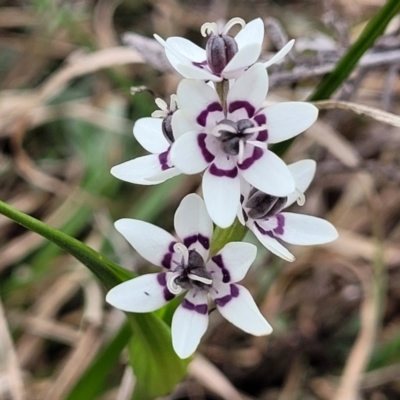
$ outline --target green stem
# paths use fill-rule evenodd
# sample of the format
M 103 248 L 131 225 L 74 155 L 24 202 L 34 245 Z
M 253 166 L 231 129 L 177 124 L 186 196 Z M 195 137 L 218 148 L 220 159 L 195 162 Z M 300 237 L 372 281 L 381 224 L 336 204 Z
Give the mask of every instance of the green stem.
M 50 227 L 44 223 L 34 218 L 15 209 L 4 202 L 0 201 L 0 214 L 4 215 L 17 223 L 47 239 L 69 253 L 89 268 L 103 284 L 107 290 L 118 284 L 133 277 L 131 273 L 113 262 L 107 259 L 91 248 L 74 238 L 56 229 Z
M 218 227 L 215 229 L 210 252 L 212 256 L 222 249 L 227 243 L 235 241 L 242 241 L 245 236 L 247 231 L 247 227 L 241 224 L 237 218 L 232 225 L 228 228 L 224 229 Z

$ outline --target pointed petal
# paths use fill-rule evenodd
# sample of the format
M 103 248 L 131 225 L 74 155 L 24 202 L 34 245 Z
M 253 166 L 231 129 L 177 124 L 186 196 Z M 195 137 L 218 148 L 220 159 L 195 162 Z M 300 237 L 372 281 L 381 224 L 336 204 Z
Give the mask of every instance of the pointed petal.
M 228 119 L 231 119 L 234 114 L 233 120 L 237 120 L 237 112 L 243 112 L 244 109 L 247 115 L 242 117 L 251 118 L 261 106 L 267 94 L 268 88 L 268 76 L 264 67 L 260 64 L 256 64 L 251 67 L 236 80 L 229 92 L 227 97 L 228 111 Z
M 178 139 L 171 147 L 171 160 L 174 165 L 185 174 L 195 174 L 204 170 L 215 157 L 215 147 L 218 146 L 217 139 L 211 135 L 208 135 L 204 133 L 191 132 L 187 132 Z
M 151 273 L 129 280 L 118 285 L 113 288 L 107 293 L 106 300 L 108 303 L 117 308 L 127 312 L 152 312 L 162 307 L 172 298 L 164 295 L 165 287 L 162 283 L 164 279 L 160 278 L 166 273 Z
M 204 82 L 196 80 L 190 80 L 186 79 L 181 81 L 177 89 L 178 101 L 181 109 L 196 121 L 196 123 L 202 127 L 210 126 L 214 127 L 217 122 L 225 118 L 221 104 L 217 94 L 215 90 Z M 191 128 L 196 130 L 196 127 Z
M 223 156 L 216 159 L 204 173 L 202 184 L 204 200 L 209 214 L 214 223 L 222 228 L 228 228 L 234 221 L 240 201 L 240 182 L 236 165 L 232 160 L 228 160 Z
M 169 37 L 165 42 L 165 47 L 175 55 L 175 56 L 180 58 L 183 57 L 190 60 L 190 61 L 200 63 L 206 60 L 206 51 L 202 48 L 187 39 L 180 37 Z
M 291 138 L 299 134 L 311 126 L 316 120 L 318 116 L 318 109 L 310 103 L 302 102 L 283 102 L 265 108 L 261 113 L 265 115 L 267 120 L 268 134 L 268 143 L 277 143 Z
M 295 40 L 293 39 L 290 41 L 279 51 L 268 61 L 263 64 L 265 68 L 267 68 L 273 64 L 278 62 L 286 56 L 286 54 L 288 54 L 292 48 L 295 42 Z
M 187 248 L 198 250 L 205 260 L 207 258 L 213 231 L 213 224 L 207 212 L 203 199 L 195 194 L 188 194 L 181 202 L 175 213 L 174 224 L 176 233 Z
M 167 142 L 162 131 L 162 119 L 156 118 L 147 117 L 145 118 L 141 118 L 138 120 L 136 122 L 133 129 L 133 133 L 135 137 L 144 149 L 151 153 L 161 153 L 167 150 L 169 146 L 168 140 Z
M 234 283 L 242 280 L 245 276 L 252 263 L 254 262 L 257 251 L 257 247 L 249 243 L 239 242 L 231 242 L 226 245 L 216 255 L 212 257 L 207 266 L 209 270 L 213 272 L 213 280 L 217 279 L 225 283 Z
M 289 262 L 294 262 L 295 258 L 292 253 L 291 253 L 282 245 L 274 238 L 270 236 L 266 233 L 261 231 L 257 226 L 257 225 L 253 225 L 252 230 L 255 235 L 262 245 L 268 249 L 271 252 L 281 258 Z
M 173 246 L 177 241 L 171 234 L 160 228 L 147 222 L 138 220 L 125 218 L 115 222 L 115 227 L 141 256 L 153 264 L 158 266 L 162 266 L 166 268 L 170 268 L 170 262 L 173 251 Z
M 246 181 L 258 189 L 268 194 L 275 196 L 286 196 L 295 191 L 295 185 L 294 180 L 286 164 L 277 156 L 269 150 L 263 150 L 255 147 L 252 156 L 245 159 L 242 164 L 238 165 L 242 176 Z
M 272 332 L 272 328 L 263 316 L 255 303 L 253 298 L 247 289 L 241 285 L 235 284 L 236 285 L 230 284 L 231 290 L 230 299 L 227 298 L 222 301 L 215 300 L 219 312 L 230 322 L 244 331 L 256 336 L 267 335 Z
M 257 43 L 262 46 L 264 35 L 264 24 L 260 17 L 247 23 L 245 27 L 235 36 L 235 40 L 238 45 L 239 50 L 246 45 L 250 43 Z
M 295 185 L 297 190 L 303 193 L 307 190 L 313 179 L 315 174 L 316 168 L 316 161 L 308 159 L 306 160 L 301 160 L 292 164 L 288 165 L 288 167 L 295 181 Z M 299 193 L 296 191 L 288 196 L 288 198 L 285 207 L 292 205 L 299 197 Z
M 327 243 L 333 241 L 338 237 L 338 233 L 334 226 L 329 222 L 323 219 L 312 216 L 293 213 L 284 212 L 280 214 L 283 215 L 285 220 L 283 230 L 285 231 L 277 237 L 281 238 L 281 239 L 288 243 L 299 245 L 313 245 Z
M 180 172 L 174 168 L 170 168 L 163 171 L 163 165 L 160 161 L 160 155 L 156 154 L 149 155 L 130 160 L 115 166 L 110 171 L 113 176 L 124 181 L 136 184 L 147 185 L 154 185 L 163 182 L 171 177 L 179 174 Z M 168 171 L 172 169 L 174 171 Z
M 178 356 L 183 359 L 189 357 L 197 349 L 198 345 L 208 326 L 208 314 L 207 297 L 205 292 L 197 291 L 197 293 L 192 290 L 190 290 L 185 297 L 181 305 L 176 310 L 173 316 L 171 328 L 173 347 Z
M 177 110 L 177 111 L 173 113 L 171 123 L 174 137 L 175 141 L 181 136 L 185 133 L 186 133 L 193 130 L 193 125 L 189 119 L 187 118 L 185 113 L 181 110 Z
M 226 66 L 222 72 L 222 74 L 225 78 L 229 79 L 235 76 L 231 74 L 237 71 L 243 71 L 249 66 L 255 63 L 258 59 L 260 55 L 261 51 L 261 45 L 257 43 L 250 43 L 245 46 L 239 50 L 229 62 Z M 262 64 L 259 65 L 266 71 Z
M 173 66 L 180 74 L 186 78 L 190 79 L 209 80 L 215 82 L 220 82 L 223 78 L 219 75 L 214 75 L 212 72 L 205 68 L 202 68 L 192 64 L 185 64 L 178 62 Z M 168 57 L 170 61 L 171 62 L 170 56 Z

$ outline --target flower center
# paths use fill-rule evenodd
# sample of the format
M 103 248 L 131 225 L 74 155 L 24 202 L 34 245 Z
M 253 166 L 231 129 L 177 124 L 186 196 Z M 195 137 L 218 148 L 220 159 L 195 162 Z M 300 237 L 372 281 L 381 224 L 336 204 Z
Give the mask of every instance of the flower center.
M 178 294 L 184 289 L 192 289 L 194 288 L 206 291 L 211 288 L 213 283 L 211 273 L 206 269 L 203 257 L 195 250 L 188 250 L 182 243 L 178 243 L 174 246 L 174 250 L 182 253 L 182 258 L 181 263 L 175 268 L 167 281 L 167 287 L 171 293 Z
M 160 109 L 153 112 L 151 115 L 154 118 L 163 118 L 162 123 L 162 131 L 167 141 L 171 144 L 175 141 L 172 128 L 172 116 L 174 112 L 178 109 L 177 99 L 177 95 L 171 95 L 170 100 L 170 105 L 168 106 L 166 102 L 162 99 L 158 98 L 155 101 Z
M 285 206 L 287 201 L 287 197 L 278 197 L 269 195 L 260 191 L 253 187 L 250 192 L 249 196 L 246 202 L 245 207 L 249 209 L 247 212 L 248 216 L 253 219 L 263 219 L 272 217 L 281 211 Z

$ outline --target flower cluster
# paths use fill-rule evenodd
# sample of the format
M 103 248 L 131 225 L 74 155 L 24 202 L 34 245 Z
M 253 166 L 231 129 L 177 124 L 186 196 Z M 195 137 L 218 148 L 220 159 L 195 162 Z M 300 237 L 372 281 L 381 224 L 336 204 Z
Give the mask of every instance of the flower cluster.
M 213 303 L 225 318 L 245 331 L 257 335 L 269 334 L 272 329 L 257 308 L 249 292 L 237 282 L 243 279 L 256 255 L 256 247 L 248 243 L 234 242 L 226 244 L 217 254 L 209 255 L 214 223 L 221 228 L 229 228 L 236 218 L 250 229 L 267 249 L 286 260 L 293 261 L 294 257 L 281 243 L 308 245 L 326 243 L 338 237 L 335 228 L 328 222 L 320 218 L 281 211 L 294 203 L 303 204 L 305 200 L 304 193 L 313 179 L 316 166 L 313 160 L 303 160 L 287 166 L 268 146 L 295 137 L 313 124 L 319 112 L 313 105 L 303 102 L 285 102 L 264 107 L 268 89 L 268 67 L 283 58 L 293 45 L 293 40 L 267 62 L 258 63 L 265 30 L 261 19 L 255 19 L 246 25 L 242 19 L 234 18 L 221 29 L 214 23 L 205 23 L 201 30 L 203 36 L 208 36 L 206 48 L 202 49 L 184 38 L 174 37 L 164 40 L 156 35 L 173 67 L 184 76 L 169 104 L 160 99 L 155 100 L 160 109 L 150 117 L 140 119 L 134 124 L 133 135 L 150 154 L 123 163 L 112 168 L 111 173 L 118 178 L 135 184 L 150 185 L 160 183 L 179 174 L 194 174 L 203 173 L 202 184 L 203 199 L 194 194 L 185 196 L 175 214 L 175 229 L 178 239 L 161 229 L 143 221 L 124 219 L 117 221 L 116 228 L 144 258 L 153 264 L 164 268 L 165 272 L 144 275 L 115 287 L 107 294 L 107 301 L 116 307 L 129 312 L 150 312 L 160 308 L 182 292 L 186 293 L 172 320 L 172 337 L 174 349 L 180 357 L 186 358 L 194 352 L 207 327 L 209 304 Z M 235 23 L 243 28 L 234 38 L 227 33 Z

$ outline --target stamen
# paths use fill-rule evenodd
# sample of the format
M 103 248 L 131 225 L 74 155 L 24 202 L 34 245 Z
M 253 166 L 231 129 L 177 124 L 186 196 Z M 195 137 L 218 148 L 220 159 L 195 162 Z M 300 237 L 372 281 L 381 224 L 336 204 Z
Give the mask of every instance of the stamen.
M 176 272 L 174 273 L 167 273 L 167 277 L 166 284 L 167 288 L 171 293 L 176 295 L 181 293 L 183 289 L 181 289 L 183 288 L 175 283 L 175 279 L 179 277 L 181 274 L 180 272 Z
M 259 141 L 254 141 L 248 140 L 247 143 L 259 148 L 266 149 L 267 149 L 267 143 Z
M 190 274 L 189 272 L 188 277 L 190 279 L 196 281 L 198 281 L 207 285 L 212 285 L 213 282 L 212 279 L 211 279 L 204 277 L 199 276 L 194 274 Z
M 263 124 L 265 125 L 250 127 L 245 129 L 243 132 L 247 134 L 258 132 L 265 130 L 267 130 L 267 125 Z
M 296 187 L 295 191 L 299 196 L 297 200 L 296 199 L 296 203 L 300 206 L 303 206 L 305 203 L 306 199 L 305 194 L 298 189 Z
M 161 109 L 159 110 L 166 111 L 167 113 L 168 109 L 168 106 L 166 102 L 162 99 L 160 98 L 156 98 L 155 101 L 156 105 Z
M 236 135 L 237 131 L 235 127 L 228 124 L 220 123 L 213 128 L 212 133 L 214 136 L 219 137 L 221 136 L 221 131 L 226 131 Z
M 214 22 L 207 22 L 202 25 L 200 31 L 203 37 L 213 34 L 217 35 L 218 33 L 218 27 L 216 23 Z
M 239 143 L 238 160 L 240 164 L 243 162 L 244 152 L 244 142 L 243 140 L 239 140 Z
M 233 18 L 229 21 L 227 23 L 222 30 L 221 35 L 227 35 L 227 34 L 232 27 L 237 24 L 241 25 L 242 29 L 246 26 L 246 25 L 245 21 L 242 18 L 236 17 L 234 18 Z
M 173 247 L 174 251 L 178 253 L 182 253 L 183 257 L 183 263 L 184 265 L 188 265 L 189 259 L 189 252 L 186 246 L 181 243 L 175 243 Z
M 172 113 L 178 109 L 178 96 L 175 94 L 171 94 L 170 99 L 170 106 L 169 108 Z
M 165 118 L 166 116 L 164 111 L 160 110 L 156 110 L 151 113 L 151 117 L 156 118 Z

